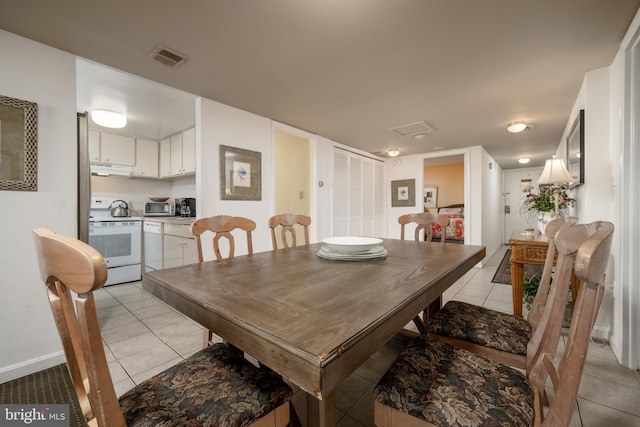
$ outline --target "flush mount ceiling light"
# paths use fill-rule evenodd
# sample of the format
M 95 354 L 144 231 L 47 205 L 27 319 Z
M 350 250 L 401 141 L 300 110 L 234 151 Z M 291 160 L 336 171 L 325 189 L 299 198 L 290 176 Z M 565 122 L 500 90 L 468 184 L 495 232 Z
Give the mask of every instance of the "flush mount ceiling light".
M 534 125 L 535 124 L 528 124 L 524 122 L 511 122 L 507 127 L 507 131 L 511 133 L 517 133 L 522 132 L 522 131 L 531 129 Z
M 395 148 L 388 151 L 388 156 L 391 157 L 397 157 L 399 154 L 399 150 L 396 148 Z
M 123 128 L 125 125 L 126 127 L 127 119 L 126 115 L 112 111 L 108 110 L 93 110 L 91 113 L 91 119 L 97 124 L 104 127 L 113 128 Z
M 518 161 L 521 164 L 526 164 L 530 162 L 530 158 L 526 157 L 521 157 L 523 158 L 519 158 Z

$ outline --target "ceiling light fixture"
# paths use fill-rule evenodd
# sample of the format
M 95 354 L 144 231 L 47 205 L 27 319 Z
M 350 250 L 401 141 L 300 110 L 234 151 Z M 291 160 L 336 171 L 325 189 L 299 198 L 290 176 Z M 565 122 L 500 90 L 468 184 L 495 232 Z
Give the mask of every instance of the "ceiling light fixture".
M 530 162 L 530 158 L 526 157 L 521 157 L 523 158 L 519 158 L 518 161 L 521 164 L 526 164 Z
M 418 134 L 413 136 L 414 139 L 419 141 L 423 140 L 427 138 L 427 135 L 425 134 Z
M 93 110 L 91 113 L 91 119 L 97 124 L 104 127 L 113 128 L 122 128 L 126 126 L 127 122 L 127 118 L 125 114 L 119 113 L 113 111 L 107 110 Z
M 395 148 L 388 151 L 388 156 L 391 157 L 397 157 L 399 154 L 400 153 L 398 149 L 396 148 Z
M 533 124 L 528 124 L 524 122 L 511 122 L 507 127 L 507 131 L 511 133 L 518 133 L 531 128 L 535 125 Z

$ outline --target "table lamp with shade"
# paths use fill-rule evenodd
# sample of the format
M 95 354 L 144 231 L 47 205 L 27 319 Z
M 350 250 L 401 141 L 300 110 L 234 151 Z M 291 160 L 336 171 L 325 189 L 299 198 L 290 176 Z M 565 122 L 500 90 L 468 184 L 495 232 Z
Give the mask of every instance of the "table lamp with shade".
M 555 214 L 555 218 L 558 218 L 559 204 L 558 197 L 558 193 L 562 185 L 568 184 L 576 181 L 576 178 L 572 177 L 566 167 L 563 158 L 558 158 L 554 155 L 551 159 L 547 159 L 541 176 L 537 182 L 539 184 L 550 184 L 554 194 Z

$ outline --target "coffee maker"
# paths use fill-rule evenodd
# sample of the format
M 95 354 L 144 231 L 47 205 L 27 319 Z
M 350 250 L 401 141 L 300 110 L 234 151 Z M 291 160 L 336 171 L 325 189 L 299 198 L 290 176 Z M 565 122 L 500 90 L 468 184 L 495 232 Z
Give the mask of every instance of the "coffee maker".
M 175 200 L 175 207 L 176 205 L 175 212 L 176 216 L 187 217 L 196 217 L 196 198 L 179 198 Z

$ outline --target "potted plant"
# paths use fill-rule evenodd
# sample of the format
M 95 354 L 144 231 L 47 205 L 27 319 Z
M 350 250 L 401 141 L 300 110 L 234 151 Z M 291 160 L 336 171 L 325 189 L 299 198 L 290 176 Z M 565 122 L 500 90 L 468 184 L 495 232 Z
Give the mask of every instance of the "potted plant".
M 523 189 L 524 194 L 521 208 L 521 212 L 530 227 L 536 220 L 542 233 L 544 228 L 549 221 L 555 219 L 555 195 L 557 192 L 558 198 L 558 215 L 561 217 L 568 216 L 571 208 L 575 206 L 575 199 L 568 196 L 566 186 L 554 187 L 549 184 L 542 184 L 538 186 L 528 186 Z
M 531 310 L 531 305 L 537 293 L 538 288 L 540 283 L 541 277 L 540 275 L 536 273 L 530 276 L 525 272 L 523 280 L 523 302 L 527 310 Z

